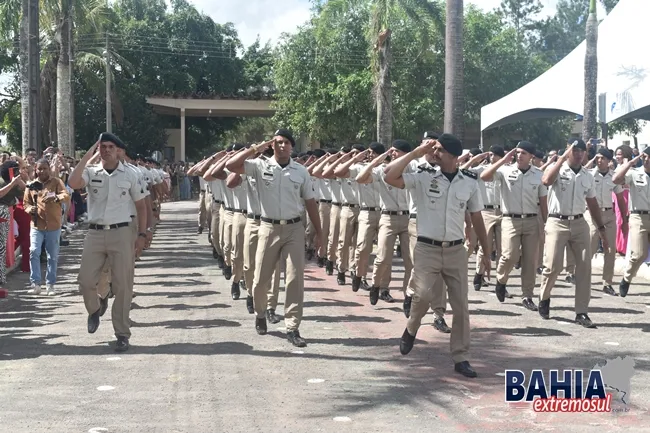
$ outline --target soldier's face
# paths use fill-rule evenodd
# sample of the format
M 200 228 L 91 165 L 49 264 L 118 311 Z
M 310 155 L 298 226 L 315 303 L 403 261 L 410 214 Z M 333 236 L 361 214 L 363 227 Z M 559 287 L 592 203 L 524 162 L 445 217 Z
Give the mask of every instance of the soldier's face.
M 110 142 L 100 142 L 100 155 L 102 160 L 111 161 L 117 159 L 117 147 L 114 143 Z
M 436 143 L 433 149 L 433 162 L 437 165 L 441 165 L 448 166 L 454 163 L 454 160 L 457 160 L 457 158 L 445 150 L 443 146 L 439 143 Z
M 290 159 L 293 149 L 292 145 L 290 141 L 284 137 L 280 136 L 274 136 L 274 142 L 273 146 L 274 154 L 278 160 L 286 160 Z
M 569 165 L 572 166 L 577 167 L 575 166 L 581 165 L 585 155 L 585 151 L 581 149 L 573 148 L 569 155 L 568 160 Z
M 608 159 L 601 155 L 599 155 L 596 160 L 596 163 L 598 168 L 600 172 L 608 171 L 609 167 L 609 163 L 610 161 Z
M 532 154 L 522 149 L 517 149 L 516 154 L 516 159 L 517 163 L 521 166 L 527 166 L 531 164 L 531 159 L 532 161 L 533 156 Z

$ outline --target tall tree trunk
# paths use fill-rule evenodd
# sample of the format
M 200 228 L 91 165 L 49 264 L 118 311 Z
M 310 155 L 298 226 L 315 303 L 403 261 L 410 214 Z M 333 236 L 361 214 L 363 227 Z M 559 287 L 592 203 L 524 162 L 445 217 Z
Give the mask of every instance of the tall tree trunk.
M 69 52 L 70 72 L 69 76 L 70 100 L 69 104 L 70 108 L 69 138 L 71 152 L 66 155 L 73 157 L 76 149 L 75 120 L 75 106 L 74 79 L 74 51 L 73 47 L 74 43 L 74 21 L 70 18 L 69 33 Z M 74 15 L 72 10 L 71 10 L 71 17 Z M 74 3 L 72 7 L 74 8 Z
M 73 155 L 70 139 L 70 124 L 72 123 L 71 112 L 71 91 L 70 80 L 71 74 L 70 51 L 70 32 L 72 1 L 63 1 L 62 19 L 60 24 L 57 29 L 58 33 L 57 38 L 59 41 L 59 58 L 57 64 L 57 82 L 56 103 L 57 107 L 56 112 L 58 145 L 65 155 Z
M 391 30 L 384 30 L 378 37 L 377 49 L 378 51 L 378 74 L 376 88 L 377 131 L 377 141 L 383 144 L 388 148 L 392 143 L 392 122 L 393 118 L 392 107 L 392 86 L 390 76 L 391 50 L 390 48 L 391 36 Z
M 20 23 L 19 52 L 19 68 L 21 96 L 21 122 L 22 144 L 22 153 L 24 156 L 29 145 L 29 98 L 30 90 L 29 85 L 28 62 L 28 42 L 29 8 L 29 0 L 22 0 L 22 15 Z
M 28 132 L 29 146 L 39 151 L 41 146 L 40 139 L 40 53 L 40 45 L 39 41 L 40 29 L 39 24 L 40 12 L 39 0 L 29 0 L 28 9 L 28 29 L 27 33 L 28 39 L 28 70 L 27 72 L 29 84 L 28 125 L 29 134 Z
M 41 106 L 42 110 L 41 133 L 43 143 L 47 146 L 57 142 L 56 119 L 56 67 L 58 54 L 48 58 L 42 69 L 41 76 Z
M 597 91 L 598 69 L 597 47 L 598 43 L 598 25 L 596 7 L 596 0 L 591 0 L 589 14 L 586 26 L 586 50 L 584 72 L 584 102 L 583 125 L 583 131 L 582 136 L 585 141 L 597 137 Z
M 446 0 L 446 10 L 445 73 L 445 99 L 444 122 L 444 132 L 453 134 L 459 139 L 463 140 L 465 131 L 464 118 L 465 104 L 464 97 L 464 76 L 463 53 L 463 0 Z

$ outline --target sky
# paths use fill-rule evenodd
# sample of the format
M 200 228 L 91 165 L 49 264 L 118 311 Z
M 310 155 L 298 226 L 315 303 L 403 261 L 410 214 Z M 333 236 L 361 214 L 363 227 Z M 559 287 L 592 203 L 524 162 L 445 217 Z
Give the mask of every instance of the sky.
M 309 19 L 310 13 L 310 0 L 221 0 L 217 1 L 211 0 L 188 0 L 201 11 L 209 15 L 218 23 L 232 22 L 237 29 L 241 40 L 246 47 L 254 43 L 258 35 L 263 43 L 269 40 L 275 43 L 283 32 L 293 32 L 300 25 Z M 500 6 L 501 0 L 465 0 L 466 4 L 473 4 L 485 10 L 491 10 Z M 544 7 L 541 17 L 553 14 L 556 8 L 557 0 L 540 0 Z

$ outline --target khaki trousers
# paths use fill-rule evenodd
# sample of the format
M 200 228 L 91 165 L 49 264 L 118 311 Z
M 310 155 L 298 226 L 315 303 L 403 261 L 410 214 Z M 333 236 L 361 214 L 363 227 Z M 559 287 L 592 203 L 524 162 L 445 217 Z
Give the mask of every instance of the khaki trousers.
M 568 274 L 575 274 L 575 266 L 576 262 L 573 253 L 569 247 L 567 245 L 567 247 L 564 252 L 565 269 Z
M 115 296 L 112 308 L 112 321 L 116 336 L 131 337 L 129 318 L 133 287 L 134 245 L 133 232 L 132 227 L 122 227 L 117 229 L 107 230 L 88 230 L 84 242 L 78 281 L 87 312 L 91 314 L 95 313 L 100 307 L 97 286 L 104 266 L 107 261 L 111 270 L 112 290 Z
M 222 226 L 222 208 L 221 204 L 216 203 L 213 201 L 211 205 L 211 236 L 212 244 L 216 251 L 219 256 L 223 256 L 223 251 L 221 242 Z
M 467 251 L 464 245 L 460 245 L 444 248 L 417 242 L 414 251 L 414 261 L 413 276 L 415 288 L 411 306 L 411 313 L 407 323 L 408 332 L 412 335 L 416 334 L 432 300 L 437 297 L 439 300 L 442 295 L 433 293 L 433 286 L 440 290 L 441 285 L 431 283 L 442 278 L 447 287 L 450 305 L 453 311 L 453 317 L 450 346 L 454 363 L 467 361 L 470 344 L 470 325 L 468 305 L 468 262 Z
M 219 246 L 218 252 L 219 250 L 221 255 L 225 260 L 224 245 L 224 232 L 225 216 L 226 212 L 223 204 L 219 209 L 219 232 L 218 236 Z
M 583 218 L 570 221 L 549 217 L 545 225 L 546 239 L 544 254 L 544 267 L 540 291 L 540 301 L 550 299 L 552 289 L 558 276 L 562 270 L 564 252 L 568 245 L 576 259 L 575 287 L 575 314 L 587 314 L 589 305 L 591 289 L 591 261 L 592 257 L 590 243 L 589 226 Z
M 379 229 L 379 222 L 381 215 L 380 211 L 371 211 L 365 210 L 359 212 L 358 223 L 358 232 L 357 245 L 355 253 L 356 271 L 356 276 L 365 278 L 367 273 L 370 256 L 373 249 L 374 241 L 377 237 Z
M 254 305 L 257 318 L 264 318 L 268 303 L 268 284 L 279 262 L 286 259 L 285 282 L 285 309 L 284 313 L 285 325 L 287 332 L 296 331 L 300 325 L 303 313 L 304 287 L 304 257 L 305 232 L 302 224 L 298 223 L 283 225 L 278 225 L 262 222 L 258 232 L 258 246 L 255 259 L 255 271 L 253 289 Z
M 221 242 L 223 253 L 224 261 L 226 266 L 232 266 L 233 241 L 233 226 L 234 212 L 224 210 L 223 219 L 222 241 Z
M 496 251 L 497 259 L 500 257 L 501 251 L 501 225 L 502 215 L 500 209 L 484 209 L 482 212 L 488 242 L 492 243 L 491 248 Z M 485 271 L 482 261 L 484 253 L 482 248 L 479 244 L 476 262 L 476 274 L 483 275 Z
M 603 250 L 604 262 L 602 274 L 602 280 L 605 285 L 613 285 L 614 270 L 616 257 L 616 249 L 615 245 L 617 225 L 615 211 L 613 209 L 605 211 L 601 211 L 601 217 L 605 227 L 605 231 L 608 241 L 611 242 L 609 250 Z M 592 257 L 598 249 L 600 237 L 598 229 L 591 217 L 590 213 L 586 212 L 585 219 L 589 225 L 590 237 L 590 246 Z
M 358 225 L 358 220 L 360 211 L 359 207 L 353 208 L 346 206 L 341 209 L 340 222 L 340 229 L 337 254 L 338 260 L 338 272 L 345 272 L 349 270 L 356 271 L 355 252 L 356 248 Z
M 628 261 L 625 269 L 624 276 L 625 281 L 631 282 L 636 275 L 639 269 L 647 257 L 648 253 L 648 236 L 650 233 L 650 215 L 631 214 L 629 220 L 629 225 L 628 248 L 630 252 Z M 613 245 L 616 240 L 607 240 Z
M 213 201 L 212 194 L 206 191 L 205 196 L 204 203 L 206 210 L 206 219 L 205 223 L 209 229 L 211 228 L 212 212 L 212 205 Z
M 240 281 L 244 278 L 243 270 L 244 262 L 244 235 L 247 218 L 246 214 L 238 213 L 233 213 L 233 217 L 231 237 L 231 261 L 233 269 L 233 282 L 236 283 Z
M 306 234 L 306 245 L 307 249 L 312 249 L 314 244 L 315 233 L 316 233 L 314 226 L 310 218 L 304 217 L 307 221 Z
M 443 278 L 438 278 L 431 284 L 432 288 L 432 299 L 430 305 L 433 312 L 436 317 L 443 318 L 446 311 L 447 299 L 446 286 Z M 415 247 L 417 243 L 417 227 L 416 218 L 410 218 L 409 223 L 409 240 L 410 254 L 414 261 L 415 253 Z M 406 290 L 406 295 L 412 297 L 415 292 L 415 288 L 414 273 L 411 273 Z
M 97 287 L 97 290 L 100 297 L 104 298 L 108 295 L 110 291 L 111 275 L 110 268 L 108 260 L 104 264 Z M 133 217 L 129 226 L 131 230 L 132 238 L 134 244 L 138 234 L 138 228 L 137 217 Z M 135 256 L 134 257 L 133 265 L 131 271 L 131 277 L 132 285 L 134 284 Z
M 206 202 L 205 197 L 207 193 L 205 191 L 201 191 L 199 195 L 199 200 L 198 205 L 199 203 L 198 218 L 198 227 L 202 227 L 206 226 L 207 214 Z
M 519 218 L 503 217 L 501 223 L 502 241 L 502 249 L 497 268 L 497 282 L 503 284 L 507 284 L 510 272 L 521 257 L 521 266 L 522 296 L 526 298 L 534 296 L 534 291 L 536 275 L 536 263 L 538 252 L 538 232 L 539 230 L 537 217 Z
M 413 266 L 410 254 L 408 226 L 409 222 L 409 215 L 388 215 L 382 214 L 380 218 L 378 238 L 378 252 L 374 263 L 373 276 L 373 286 L 381 289 L 388 290 L 391 280 L 393 254 L 395 249 L 395 241 L 399 237 L 401 248 L 403 261 L 405 269 L 402 290 L 405 293 Z
M 259 233 L 260 221 L 252 218 L 247 218 L 244 234 L 244 261 L 243 266 L 244 278 L 249 292 L 248 295 L 252 297 L 255 272 L 255 260 L 259 237 Z M 276 309 L 279 293 L 280 271 L 280 260 L 278 262 L 272 276 L 272 284 L 267 284 L 268 300 L 268 309 Z M 270 279 L 267 283 L 271 281 Z
M 544 254 L 545 234 L 543 217 L 540 209 L 538 207 L 538 213 L 537 220 L 538 218 L 539 235 L 539 239 L 538 254 L 536 262 L 538 268 L 543 266 Z
M 327 259 L 335 264 L 337 258 L 336 256 L 340 233 L 340 217 L 342 209 L 340 205 L 337 206 L 333 205 L 331 206 L 330 221 L 330 226 L 328 243 L 327 252 Z
M 330 228 L 330 218 L 332 205 L 330 203 L 321 202 L 319 205 L 319 214 L 321 222 L 322 227 L 322 235 L 320 251 L 317 252 L 319 257 L 328 257 L 328 247 Z

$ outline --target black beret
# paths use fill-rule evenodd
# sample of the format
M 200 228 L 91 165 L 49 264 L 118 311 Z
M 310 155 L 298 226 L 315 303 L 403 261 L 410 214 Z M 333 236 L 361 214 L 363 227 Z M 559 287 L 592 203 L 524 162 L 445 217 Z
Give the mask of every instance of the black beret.
M 469 151 L 472 156 L 476 156 L 482 153 L 481 149 L 477 148 L 473 148 Z
M 645 153 L 650 156 L 650 146 L 648 147 L 646 147 L 643 151 L 643 153 Z
M 518 143 L 517 148 L 521 149 L 535 156 L 536 150 L 535 146 L 531 143 L 527 141 L 522 141 Z
M 505 151 L 503 147 L 502 146 L 494 145 L 490 148 L 490 152 L 492 152 L 492 154 L 502 157 L 506 156 L 505 155 Z
M 314 152 L 313 150 L 309 150 L 305 152 L 307 156 L 311 156 L 315 153 Z
M 436 141 L 439 137 L 439 134 L 435 132 L 431 131 L 426 131 L 423 136 L 423 140 L 432 139 L 436 139 Z
M 295 147 L 295 141 L 291 133 L 291 132 L 286 129 L 278 129 L 274 134 L 274 136 L 281 136 L 287 139 L 291 142 L 292 146 Z
M 385 153 L 385 148 L 383 144 L 376 142 L 374 142 L 370 144 L 369 147 L 373 152 L 379 155 Z
M 234 144 L 233 145 L 233 149 L 231 150 L 238 151 L 245 148 L 245 145 L 240 143 L 236 143 Z
M 402 152 L 407 153 L 411 151 L 411 145 L 406 141 L 401 139 L 397 139 L 393 141 L 393 143 L 392 147 Z
M 541 150 L 536 150 L 534 156 L 539 159 L 544 159 L 545 155 Z
M 598 149 L 596 153 L 600 155 L 601 155 L 609 160 L 612 160 L 614 156 L 612 151 L 609 149 L 602 147 Z
M 101 141 L 104 142 L 111 142 L 116 146 L 122 149 L 126 149 L 126 145 L 115 135 L 111 133 L 107 132 L 103 132 L 101 135 Z
M 294 159 L 298 157 L 299 157 L 299 156 L 298 152 L 294 151 L 291 154 L 291 158 Z M 277 133 L 276 135 L 278 135 Z
M 353 149 L 358 151 L 361 152 L 365 151 L 366 150 L 365 146 L 364 146 L 360 144 L 356 144 L 352 146 Z
M 325 155 L 325 150 L 318 148 L 320 149 L 314 149 L 313 151 L 313 155 L 318 158 L 319 158 Z
M 307 152 L 300 152 L 299 154 L 298 152 L 298 157 L 301 158 L 303 158 L 307 156 Z
M 345 146 L 341 148 L 341 150 L 343 153 L 347 153 L 351 152 L 351 148 L 349 146 Z
M 574 145 L 574 149 L 578 149 L 580 150 L 587 151 L 587 147 L 585 143 L 582 139 L 574 139 L 570 144 Z
M 438 139 L 438 141 L 447 152 L 457 157 L 461 156 L 463 152 L 463 148 L 462 143 L 458 138 L 451 134 L 443 133 Z

